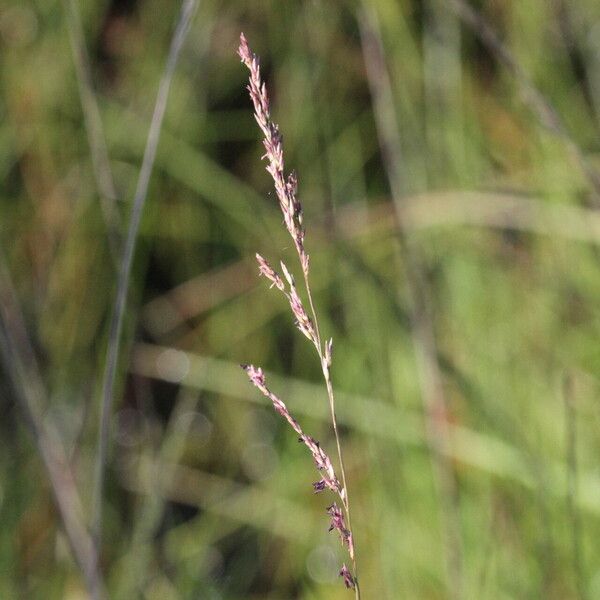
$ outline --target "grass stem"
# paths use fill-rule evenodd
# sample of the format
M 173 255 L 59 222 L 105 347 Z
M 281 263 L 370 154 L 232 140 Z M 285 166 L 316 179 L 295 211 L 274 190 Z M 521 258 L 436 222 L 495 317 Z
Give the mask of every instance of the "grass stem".
M 121 336 L 133 260 L 139 228 L 155 158 L 170 88 L 177 62 L 197 4 L 197 0 L 183 0 L 179 18 L 171 43 L 167 62 L 160 83 L 135 194 L 124 248 L 119 270 L 115 300 L 110 323 L 106 361 L 103 381 L 99 437 L 96 464 L 92 527 L 100 548 L 102 533 L 102 508 L 105 470 L 108 456 L 113 399 Z

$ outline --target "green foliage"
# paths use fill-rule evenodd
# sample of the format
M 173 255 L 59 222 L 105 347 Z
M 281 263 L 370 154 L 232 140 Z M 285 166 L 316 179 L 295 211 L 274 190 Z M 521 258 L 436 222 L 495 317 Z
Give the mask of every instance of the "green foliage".
M 456 598 L 445 565 L 444 499 L 435 476 L 410 323 L 406 257 L 397 251 L 389 184 L 382 164 L 354 2 L 206 2 L 200 5 L 175 74 L 137 247 L 122 344 L 106 495 L 102 565 L 111 599 L 350 598 L 337 579 L 338 541 L 326 532 L 323 498 L 311 495 L 313 468 L 302 448 L 237 366 L 250 361 L 270 372 L 269 383 L 311 434 L 333 452 L 326 394 L 314 356 L 294 328 L 283 300 L 258 279 L 253 257 L 256 250 L 273 262 L 293 254 L 261 158 L 260 138 L 244 88 L 247 75 L 235 53 L 241 29 L 260 56 L 285 141 L 287 166 L 298 171 L 316 300 L 325 335 L 334 339 L 333 373 L 348 473 L 363 598 Z M 422 256 L 445 392 L 449 403 L 450 465 L 457 482 L 463 598 L 594 598 L 600 596 L 599 393 L 600 282 L 598 196 L 576 153 L 595 167 L 600 146 L 600 5 L 592 1 L 491 3 L 485 16 L 528 77 L 564 120 L 566 136 L 550 132 L 524 96 L 522 82 L 490 52 L 442 1 L 380 0 L 368 3 L 378 14 L 402 148 L 407 237 Z M 114 300 L 116 272 L 95 178 L 68 35 L 67 3 L 5 0 L 0 8 L 0 245 L 10 269 L 47 389 L 46 419 L 57 427 L 69 453 L 86 510 L 90 510 L 107 327 Z M 87 2 L 79 3 L 117 198 L 120 231 L 125 230 L 157 89 L 180 4 L 163 0 Z M 85 598 L 83 583 L 62 532 L 44 469 L 6 377 L 1 378 L 0 537 L 0 598 Z

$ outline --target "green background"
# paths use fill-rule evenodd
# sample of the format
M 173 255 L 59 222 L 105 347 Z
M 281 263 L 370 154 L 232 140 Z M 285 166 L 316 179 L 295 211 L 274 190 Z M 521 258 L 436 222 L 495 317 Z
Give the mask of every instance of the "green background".
M 476 5 L 515 61 L 511 69 L 442 0 L 374 0 L 362 6 L 353 2 L 221 2 L 201 0 L 174 76 L 137 245 L 121 347 L 105 499 L 101 565 L 111 599 L 350 599 L 336 574 L 344 557 L 324 511 L 332 498 L 311 493 L 316 474 L 307 451 L 240 370 L 238 363 L 258 364 L 305 429 L 334 454 L 325 388 L 314 352 L 295 328 L 284 300 L 257 275 L 254 252 L 299 272 L 263 162 L 260 136 L 246 91 L 247 72 L 235 54 L 241 30 L 261 57 L 276 119 L 285 137 L 286 164 L 298 172 L 315 296 L 323 333 L 334 338 L 333 380 L 338 404 L 363 599 L 559 599 L 600 597 L 600 316 L 599 189 L 589 171 L 600 172 L 600 4 L 593 0 L 487 1 Z M 94 172 L 69 34 L 74 25 L 66 2 L 4 0 L 0 8 L 0 243 L 45 383 L 44 417 L 63 438 L 89 519 L 108 326 L 115 294 L 116 270 Z M 82 1 L 78 6 L 115 189 L 115 231 L 125 231 L 160 77 L 180 7 L 168 0 Z M 86 592 L 61 530 L 44 468 L 8 382 L 6 361 L 0 385 L 0 598 L 86 598 Z M 391 86 L 391 108 L 400 145 L 404 244 L 399 246 L 392 197 L 382 158 L 358 23 L 365 5 L 377 17 Z M 418 257 L 447 413 L 428 418 L 411 319 L 414 314 L 405 247 Z M 444 490 L 426 432 L 435 417 L 448 429 L 442 469 L 457 486 L 451 498 Z M 563 122 L 559 133 L 548 127 L 539 105 L 530 104 L 532 84 Z

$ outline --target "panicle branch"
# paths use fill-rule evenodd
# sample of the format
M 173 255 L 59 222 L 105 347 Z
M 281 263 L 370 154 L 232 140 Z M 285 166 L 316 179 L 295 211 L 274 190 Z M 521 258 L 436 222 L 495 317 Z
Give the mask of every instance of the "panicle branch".
M 256 256 L 259 267 L 259 274 L 264 276 L 272 282 L 271 287 L 276 287 L 284 294 L 288 301 L 293 315 L 295 318 L 295 324 L 299 331 L 313 343 L 319 352 L 320 349 L 318 338 L 313 322 L 307 312 L 297 291 L 295 280 L 284 263 L 280 263 L 284 275 L 288 285 L 289 291 L 286 287 L 284 282 L 277 272 L 273 269 L 267 260 L 257 253 Z
M 265 83 L 261 81 L 260 64 L 258 56 L 251 52 L 243 32 L 240 37 L 240 42 L 238 53 L 242 61 L 250 71 L 249 84 L 247 88 L 254 106 L 255 118 L 264 136 L 263 142 L 265 149 L 265 154 L 262 158 L 266 159 L 268 164 L 266 169 L 273 179 L 276 193 L 284 219 L 285 226 L 293 240 L 300 258 L 304 273 L 308 274 L 309 266 L 309 257 L 304 248 L 304 242 L 305 232 L 303 224 L 302 207 L 297 198 L 298 182 L 296 174 L 292 171 L 286 178 L 284 170 L 283 138 L 279 130 L 279 126 L 272 121 L 268 94 Z
M 270 390 L 266 385 L 265 377 L 262 369 L 253 365 L 240 365 L 246 372 L 251 382 L 262 392 L 264 396 L 270 399 L 275 409 L 291 426 L 299 436 L 299 441 L 305 444 L 311 453 L 313 457 L 316 467 L 320 474 L 321 479 L 313 484 L 314 491 L 317 493 L 327 488 L 336 493 L 343 500 L 343 490 L 335 474 L 334 468 L 330 459 L 326 452 L 321 448 L 319 442 L 315 440 L 310 436 L 304 433 L 296 419 L 292 416 L 284 402 Z

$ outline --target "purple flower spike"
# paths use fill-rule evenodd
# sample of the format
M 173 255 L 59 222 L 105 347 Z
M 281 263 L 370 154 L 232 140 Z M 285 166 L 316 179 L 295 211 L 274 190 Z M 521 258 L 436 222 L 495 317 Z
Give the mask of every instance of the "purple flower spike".
M 308 435 L 302 434 L 301 439 L 309 449 L 311 452 L 317 468 L 322 474 L 322 481 L 325 486 L 341 496 L 342 496 L 342 488 L 335 474 L 333 466 L 329 457 L 314 438 Z M 318 486 L 319 488 L 322 482 L 318 482 Z M 320 491 L 320 489 L 315 489 L 316 491 Z
M 283 273 L 289 285 L 290 291 L 286 294 L 293 314 L 295 318 L 295 323 L 300 332 L 308 338 L 313 344 L 317 344 L 317 340 L 315 330 L 312 321 L 308 315 L 298 294 L 294 278 L 289 271 L 284 263 L 281 262 Z
M 344 563 L 339 573 L 339 574 L 343 579 L 345 586 L 349 589 L 354 589 L 356 585 L 355 579 L 345 564 Z
M 304 272 L 308 274 L 309 259 L 304 247 L 305 232 L 302 222 L 302 208 L 297 196 L 298 183 L 296 174 L 292 172 L 287 178 L 284 174 L 283 140 L 277 124 L 272 121 L 268 94 L 265 84 L 261 81 L 260 64 L 258 57 L 250 50 L 245 36 L 241 33 L 238 54 L 250 72 L 248 90 L 254 106 L 255 118 L 264 136 L 263 142 L 266 154 L 262 157 L 268 162 L 266 169 L 273 179 L 276 193 L 283 216 L 285 225 L 295 244 Z
M 314 492 L 317 493 L 321 492 L 327 488 L 327 482 L 323 479 L 313 483 Z
M 343 490 L 337 478 L 331 461 L 329 457 L 316 440 L 310 436 L 304 433 L 299 424 L 289 411 L 285 403 L 267 387 L 263 370 L 259 367 L 252 365 L 242 364 L 241 366 L 248 376 L 252 384 L 256 386 L 262 393 L 266 397 L 270 399 L 275 410 L 283 417 L 284 417 L 299 436 L 299 440 L 307 446 L 311 453 L 315 462 L 316 467 L 321 472 L 322 480 L 313 485 L 316 492 L 320 491 L 326 487 L 339 495 L 343 499 Z
M 335 502 L 326 509 L 331 519 L 329 531 L 337 530 L 339 532 L 342 543 L 344 545 L 348 548 L 349 554 L 352 559 L 354 558 L 354 549 L 351 532 L 346 527 L 343 511 L 339 508 Z
M 259 367 L 254 367 L 254 365 L 249 365 L 243 364 L 239 366 L 241 366 L 246 372 L 250 380 L 254 385 L 260 389 L 265 386 L 265 380 L 263 370 Z
M 251 382 L 262 392 L 264 396 L 270 399 L 276 411 L 287 420 L 292 427 L 300 436 L 304 435 L 300 426 L 293 416 L 290 413 L 284 402 L 267 388 L 264 374 L 261 368 L 250 365 L 240 365 L 246 372 Z
M 259 265 L 259 273 L 264 276 L 272 282 L 272 287 L 274 286 L 283 291 L 285 290 L 285 286 L 283 281 L 279 275 L 270 265 L 267 260 L 257 253 L 256 258 Z
M 284 418 L 298 435 L 299 439 L 309 450 L 319 473 L 317 481 L 312 484 L 315 493 L 330 490 L 342 504 L 333 503 L 326 509 L 330 519 L 329 531 L 337 531 L 352 563 L 353 572 L 344 564 L 339 572 L 346 587 L 355 590 L 356 599 L 360 600 L 360 588 L 357 580 L 353 536 L 350 526 L 350 510 L 343 462 L 335 413 L 335 402 L 330 373 L 332 362 L 332 340 L 322 340 L 309 280 L 309 257 L 304 246 L 305 233 L 302 205 L 298 198 L 298 179 L 294 170 L 286 175 L 283 146 L 283 137 L 277 124 L 272 120 L 269 98 L 266 86 L 261 77 L 259 57 L 250 50 L 245 36 L 241 33 L 238 55 L 250 72 L 248 89 L 254 108 L 254 117 L 263 134 L 264 155 L 260 158 L 266 160 L 266 169 L 272 179 L 285 227 L 293 241 L 299 259 L 303 277 L 299 293 L 292 273 L 282 261 L 280 275 L 274 270 L 269 262 L 259 254 L 256 254 L 260 275 L 268 279 L 271 285 L 282 292 L 289 304 L 297 328 L 311 342 L 318 354 L 330 404 L 332 423 L 336 441 L 342 484 L 338 479 L 329 455 L 322 449 L 318 441 L 304 432 L 283 401 L 268 388 L 263 370 L 252 365 L 241 365 L 251 382 L 272 404 L 276 412 Z M 308 301 L 309 315 L 302 300 L 301 295 Z
M 345 532 L 346 531 L 343 514 L 341 510 L 334 501 L 334 503 L 326 509 L 331 518 L 331 523 L 329 528 L 329 532 L 335 529 Z

